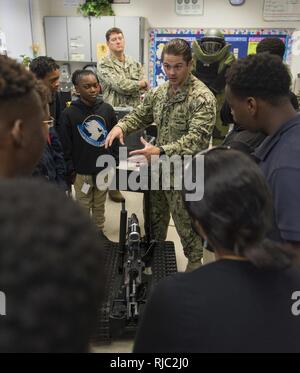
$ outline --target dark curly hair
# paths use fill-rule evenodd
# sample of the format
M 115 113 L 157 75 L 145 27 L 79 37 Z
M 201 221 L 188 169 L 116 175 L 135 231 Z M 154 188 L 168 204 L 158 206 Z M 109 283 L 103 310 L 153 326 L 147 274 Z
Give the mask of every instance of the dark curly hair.
M 264 53 L 266 52 L 270 54 L 277 55 L 282 59 L 283 59 L 285 52 L 285 44 L 280 38 L 274 37 L 267 37 L 269 38 L 265 38 L 258 43 L 256 51 L 259 55 L 259 53 Z
M 0 106 L 8 101 L 18 99 L 26 96 L 32 92 L 35 88 L 36 84 L 36 79 L 32 73 L 27 70 L 24 66 L 16 62 L 16 61 L 5 56 L 0 56 Z
M 204 169 L 205 173 L 204 188 L 204 196 L 201 200 L 193 201 L 187 201 L 187 194 L 192 192 L 184 189 L 184 197 L 187 209 L 192 219 L 201 225 L 208 237 L 209 242 L 215 250 L 222 248 L 236 255 L 245 257 L 257 267 L 266 268 L 283 268 L 291 266 L 296 255 L 292 248 L 286 248 L 265 239 L 272 225 L 272 199 L 270 190 L 264 177 L 256 163 L 246 155 L 236 150 L 216 148 L 207 152 L 204 156 Z M 197 155 L 186 170 L 196 183 L 195 176 Z
M 103 266 L 102 245 L 98 235 L 88 216 L 84 214 L 80 207 L 53 186 L 31 178 L 31 180 L 20 180 L 0 181 L 0 289 L 6 296 L 7 307 L 6 316 L 1 318 L 0 352 L 88 352 L 90 338 L 95 325 L 98 306 L 103 294 Z
M 268 53 L 263 53 L 255 55 L 251 55 L 243 59 L 241 59 L 233 63 L 226 73 L 226 82 L 235 96 L 248 97 L 250 96 L 257 97 L 269 102 L 274 105 L 278 103 L 278 99 L 289 96 L 291 82 L 291 78 L 286 66 L 283 63 L 279 57 Z
M 60 68 L 59 66 L 53 58 L 44 56 L 42 56 L 35 58 L 30 64 L 29 69 L 30 67 L 30 71 L 32 71 L 38 79 L 44 79 L 47 74 Z

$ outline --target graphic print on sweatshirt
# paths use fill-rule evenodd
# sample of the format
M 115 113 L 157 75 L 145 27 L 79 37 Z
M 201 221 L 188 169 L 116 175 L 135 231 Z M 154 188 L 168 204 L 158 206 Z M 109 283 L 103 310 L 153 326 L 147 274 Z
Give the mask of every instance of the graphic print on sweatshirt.
M 79 132 L 82 138 L 89 144 L 96 147 L 102 147 L 105 145 L 105 141 L 108 134 L 108 132 L 105 121 L 101 116 L 96 115 L 92 115 L 88 117 L 87 117 L 84 122 L 78 125 L 77 126 Z

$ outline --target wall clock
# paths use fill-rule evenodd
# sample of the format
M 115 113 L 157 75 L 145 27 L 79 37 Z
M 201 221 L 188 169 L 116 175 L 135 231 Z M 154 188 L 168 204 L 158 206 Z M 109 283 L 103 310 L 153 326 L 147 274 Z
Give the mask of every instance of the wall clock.
M 236 5 L 234 6 L 239 5 L 243 5 L 245 2 L 245 0 L 229 0 L 229 1 L 231 5 Z

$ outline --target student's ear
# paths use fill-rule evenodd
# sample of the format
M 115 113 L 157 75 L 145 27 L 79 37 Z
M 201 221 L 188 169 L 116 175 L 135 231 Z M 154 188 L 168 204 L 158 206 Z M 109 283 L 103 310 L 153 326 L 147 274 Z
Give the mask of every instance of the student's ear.
M 14 143 L 18 146 L 21 147 L 23 143 L 24 139 L 24 135 L 23 131 L 24 127 L 24 122 L 20 119 L 16 120 L 15 120 L 13 124 L 10 132 Z
M 79 85 L 74 85 L 75 91 L 77 95 L 79 95 L 78 86 Z
M 258 107 L 257 100 L 253 97 L 249 97 L 248 96 L 247 101 L 248 110 L 251 115 L 251 116 L 255 116 L 257 112 Z

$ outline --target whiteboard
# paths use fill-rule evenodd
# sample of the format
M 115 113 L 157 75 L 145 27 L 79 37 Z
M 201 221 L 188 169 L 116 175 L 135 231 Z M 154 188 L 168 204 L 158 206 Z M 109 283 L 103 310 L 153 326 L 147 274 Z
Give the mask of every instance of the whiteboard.
M 265 0 L 264 5 L 263 16 L 265 21 L 295 21 L 300 20 L 300 0 Z
M 32 57 L 32 48 L 31 50 L 32 42 L 31 22 L 30 11 L 30 0 L 0 0 L 0 27 L 6 36 L 7 52 L 9 57 L 20 59 L 21 55 L 25 54 Z

